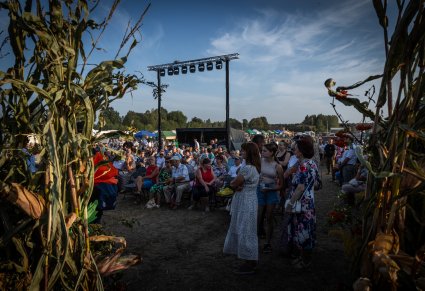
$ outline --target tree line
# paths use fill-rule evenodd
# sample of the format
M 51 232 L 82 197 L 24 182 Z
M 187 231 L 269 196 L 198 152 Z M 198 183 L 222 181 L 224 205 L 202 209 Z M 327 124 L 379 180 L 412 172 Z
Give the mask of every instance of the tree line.
M 317 131 L 324 132 L 328 128 L 340 126 L 336 115 L 326 115 L 321 114 L 317 115 L 307 115 L 302 123 L 296 124 L 270 124 L 265 116 L 255 117 L 250 120 L 244 119 L 242 121 L 232 118 L 228 119 L 232 128 L 245 130 L 250 129 L 267 130 L 280 129 L 284 128 L 291 131 Z M 124 130 L 130 127 L 133 127 L 139 130 L 143 130 L 156 131 L 158 123 L 158 109 L 154 109 L 148 110 L 143 113 L 132 111 L 128 111 L 126 115 L 122 116 L 113 108 L 110 106 L 100 114 L 99 121 L 96 126 L 97 129 L 107 130 L 114 129 Z M 225 121 L 212 121 L 209 119 L 204 120 L 198 117 L 194 117 L 189 120 L 182 111 L 171 111 L 161 108 L 161 124 L 162 130 L 173 130 L 177 128 L 206 128 L 225 127 Z

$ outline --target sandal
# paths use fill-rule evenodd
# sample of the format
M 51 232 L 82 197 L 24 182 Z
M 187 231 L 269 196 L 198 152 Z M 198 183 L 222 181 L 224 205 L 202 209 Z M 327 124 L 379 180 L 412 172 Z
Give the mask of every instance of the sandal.
M 293 266 L 299 264 L 301 261 L 302 263 L 302 258 L 300 257 L 294 257 L 296 258 L 292 258 L 291 262 L 291 266 L 292 264 Z
M 297 263 L 293 265 L 294 268 L 300 270 L 309 268 L 311 265 L 311 261 L 307 262 L 304 262 L 301 258 Z
M 270 244 L 264 244 L 262 252 L 265 253 L 272 253 L 272 249 Z
M 234 274 L 241 275 L 250 275 L 255 273 L 255 269 L 254 267 L 247 264 L 243 264 L 238 268 L 233 271 Z

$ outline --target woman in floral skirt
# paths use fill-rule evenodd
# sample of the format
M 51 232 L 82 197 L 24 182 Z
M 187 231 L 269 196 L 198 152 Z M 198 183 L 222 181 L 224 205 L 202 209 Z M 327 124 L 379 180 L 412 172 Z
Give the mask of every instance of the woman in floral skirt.
M 292 181 L 292 185 L 289 197 L 290 200 L 285 209 L 286 215 L 289 215 L 288 234 L 288 244 L 294 259 L 292 262 L 295 268 L 301 269 L 310 266 L 311 262 L 311 254 L 316 242 L 316 217 L 314 191 L 314 183 L 318 176 L 318 171 L 316 163 L 312 159 L 314 155 L 314 145 L 309 139 L 301 139 L 296 141 L 294 153 L 299 159 L 299 165 L 296 173 Z M 295 212 L 294 206 L 298 200 L 301 204 L 301 212 Z

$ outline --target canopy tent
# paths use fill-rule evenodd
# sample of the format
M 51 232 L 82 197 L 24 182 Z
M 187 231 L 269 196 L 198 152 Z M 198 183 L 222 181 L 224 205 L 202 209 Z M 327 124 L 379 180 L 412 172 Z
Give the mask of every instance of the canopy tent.
M 254 135 L 256 133 L 250 129 L 247 129 L 246 132 L 251 135 Z
M 156 137 L 156 134 L 146 130 L 142 130 L 140 131 L 135 134 L 134 135 L 135 138 L 142 138 L 147 136 L 148 137 Z

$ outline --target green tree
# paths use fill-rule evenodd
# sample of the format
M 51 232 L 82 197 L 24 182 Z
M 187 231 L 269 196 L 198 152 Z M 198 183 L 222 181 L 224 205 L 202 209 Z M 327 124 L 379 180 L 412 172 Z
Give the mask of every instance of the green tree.
M 249 123 L 247 119 L 243 119 L 242 121 L 242 125 L 244 130 L 248 129 L 249 125 L 248 126 Z
M 102 128 L 102 130 L 106 130 L 115 129 L 121 130 L 124 129 L 122 118 L 119 113 L 113 108 L 109 106 L 109 107 L 102 111 L 99 117 L 99 121 L 97 127 L 98 128 Z M 105 124 L 104 125 L 100 127 L 101 123 Z
M 259 129 L 264 130 L 268 130 L 269 128 L 269 124 L 266 117 L 262 116 L 263 117 L 257 117 L 250 120 L 248 126 L 251 128 Z
M 169 121 L 173 121 L 176 123 L 176 127 L 185 127 L 185 126 L 187 122 L 187 118 L 183 113 L 182 111 L 171 111 L 170 113 L 169 111 L 167 118 Z
M 199 128 L 204 127 L 204 123 L 203 120 L 197 117 L 193 117 L 190 122 L 188 122 L 187 126 L 190 128 Z
M 229 118 L 230 127 L 237 129 L 242 129 L 242 123 L 236 119 L 232 118 Z
M 123 119 L 122 124 L 126 127 L 130 127 L 130 126 L 134 127 L 139 130 L 144 129 L 145 125 L 145 124 L 142 123 L 141 118 L 141 114 L 133 111 L 128 111 L 124 118 Z

